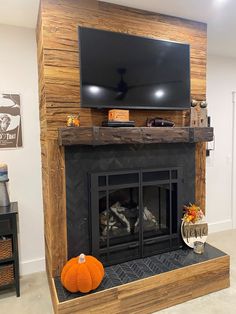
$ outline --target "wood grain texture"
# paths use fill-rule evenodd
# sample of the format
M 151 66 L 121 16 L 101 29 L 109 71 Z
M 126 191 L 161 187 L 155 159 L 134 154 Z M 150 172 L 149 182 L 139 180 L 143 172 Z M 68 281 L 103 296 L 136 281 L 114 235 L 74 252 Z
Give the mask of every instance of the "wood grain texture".
M 57 303 L 57 308 L 56 313 L 61 314 L 111 314 L 148 314 L 192 299 L 213 292 L 229 287 L 229 256 L 225 256 L 216 259 L 182 268 L 154 276 L 116 287 L 61 303 Z M 56 293 L 55 288 L 51 292 Z M 56 295 L 52 298 L 56 301 Z
M 199 100 L 205 100 L 206 94 L 206 64 L 207 30 L 206 24 L 139 10 L 124 7 L 93 0 L 41 0 L 38 19 L 37 30 L 38 56 L 40 112 L 42 159 L 44 206 L 46 255 L 49 273 L 53 276 L 58 275 L 67 256 L 66 249 L 67 242 L 66 229 L 65 182 L 64 169 L 64 150 L 58 146 L 58 128 L 65 127 L 67 115 L 80 112 L 82 127 L 100 126 L 102 121 L 106 119 L 107 110 L 85 109 L 80 108 L 80 72 L 78 38 L 78 26 L 83 26 L 160 39 L 189 43 L 191 47 L 191 93 L 193 98 Z M 180 111 L 130 110 L 130 119 L 135 120 L 136 126 L 144 126 L 147 118 L 159 116 L 174 121 L 177 127 L 190 126 L 190 110 Z M 199 203 L 204 204 L 205 194 L 205 179 L 202 174 L 205 170 L 205 162 L 203 156 L 203 150 L 199 144 L 196 154 L 197 165 L 196 172 L 199 176 L 196 180 L 196 196 Z
M 167 127 L 127 127 L 116 128 L 108 127 L 68 127 L 66 128 L 60 128 L 58 136 L 59 145 L 63 146 L 76 145 L 106 145 L 115 144 L 119 145 L 124 144 L 141 144 L 164 143 L 184 143 L 207 142 L 213 140 L 213 128 L 203 128 L 175 127 L 171 128 Z
M 125 33 L 153 38 L 158 38 L 189 43 L 191 46 L 191 93 L 194 98 L 199 99 L 205 99 L 206 51 L 206 25 L 201 23 L 194 22 L 133 9 L 101 2 L 89 1 L 90 5 L 86 6 L 84 2 L 71 0 L 65 2 L 54 0 L 44 0 L 42 14 L 44 34 L 43 48 L 44 60 L 44 68 L 45 90 L 47 101 L 46 107 L 48 112 L 47 117 L 50 128 L 56 128 L 64 125 L 67 114 L 81 112 L 81 126 L 89 126 L 88 114 L 96 117 L 93 121 L 94 125 L 100 126 L 102 121 L 106 119 L 107 111 L 102 111 L 80 108 L 80 85 L 79 76 L 80 72 L 78 38 L 78 26 L 83 26 Z M 165 118 L 171 118 L 176 124 L 180 126 L 189 124 L 189 111 L 166 112 L 162 111 L 131 110 L 131 119 L 135 120 L 137 126 L 144 126 L 147 117 L 156 116 L 157 113 Z M 56 108 L 60 107 L 61 118 L 57 119 L 58 116 Z
M 205 206 L 206 202 L 206 143 L 198 143 L 196 144 L 195 157 L 195 163 L 196 161 L 195 170 L 195 201 L 200 207 L 203 211 L 205 214 L 206 210 Z
M 57 140 L 49 140 L 48 143 L 48 159 L 50 163 L 48 171 L 49 173 L 49 197 L 47 201 L 48 202 L 51 214 L 51 223 L 50 227 L 51 231 L 51 238 L 52 258 L 54 262 L 52 266 L 52 272 L 59 274 L 64 265 L 67 260 L 67 234 L 66 211 L 66 196 L 65 172 L 64 147 L 58 148 L 58 144 Z

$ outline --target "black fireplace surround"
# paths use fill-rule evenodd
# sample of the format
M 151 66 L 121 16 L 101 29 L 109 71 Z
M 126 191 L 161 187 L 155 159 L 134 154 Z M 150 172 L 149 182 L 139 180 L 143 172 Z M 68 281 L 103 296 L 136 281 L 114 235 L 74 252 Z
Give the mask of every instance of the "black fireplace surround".
M 195 189 L 195 144 L 176 143 L 176 144 L 115 145 L 101 146 L 69 146 L 65 148 L 66 174 L 67 229 L 68 245 L 68 258 L 79 255 L 80 253 L 91 254 L 100 259 L 105 265 L 109 265 L 177 249 L 182 246 L 180 232 L 181 218 L 183 214 L 183 205 L 194 201 Z

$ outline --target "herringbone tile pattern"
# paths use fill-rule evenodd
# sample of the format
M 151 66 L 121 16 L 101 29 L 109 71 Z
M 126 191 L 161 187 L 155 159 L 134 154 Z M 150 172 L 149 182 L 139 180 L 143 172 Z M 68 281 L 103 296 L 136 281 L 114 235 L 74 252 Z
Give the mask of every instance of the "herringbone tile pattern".
M 201 255 L 194 254 L 193 249 L 182 249 L 153 256 L 134 260 L 119 264 L 110 266 L 105 268 L 105 275 L 103 280 L 101 284 L 95 291 L 91 292 L 92 293 L 103 290 L 118 286 L 155 275 L 173 270 L 201 262 L 205 261 L 224 255 L 224 253 L 218 250 L 207 244 L 206 246 L 205 253 Z M 55 283 L 58 295 L 58 298 L 60 302 L 66 301 L 75 298 L 79 297 L 83 295 L 82 293 L 77 293 L 73 294 L 64 289 L 60 281 L 59 277 L 55 279 Z

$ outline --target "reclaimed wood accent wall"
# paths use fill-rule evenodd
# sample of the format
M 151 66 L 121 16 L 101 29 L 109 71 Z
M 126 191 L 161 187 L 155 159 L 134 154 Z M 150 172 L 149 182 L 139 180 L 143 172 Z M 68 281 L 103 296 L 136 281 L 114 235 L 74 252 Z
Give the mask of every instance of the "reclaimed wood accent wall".
M 81 120 L 81 126 L 100 126 L 102 121 L 106 118 L 107 110 L 85 109 L 80 109 L 80 74 L 78 36 L 78 25 L 82 26 L 162 39 L 188 43 L 191 45 L 191 92 L 193 99 L 204 100 L 206 96 L 206 64 L 207 30 L 206 24 L 120 6 L 94 0 L 41 0 L 37 29 L 40 110 L 43 186 L 45 226 L 45 234 L 47 269 L 52 276 L 58 275 L 67 258 L 66 214 L 64 151 L 58 144 L 58 127 L 64 127 L 67 114 L 75 114 L 80 112 Z M 130 110 L 130 119 L 135 121 L 137 126 L 144 126 L 147 117 L 161 116 L 174 121 L 177 126 L 188 126 L 190 122 L 190 111 L 160 111 Z M 204 144 L 199 143 L 196 150 L 196 200 L 204 209 L 205 205 L 205 157 Z

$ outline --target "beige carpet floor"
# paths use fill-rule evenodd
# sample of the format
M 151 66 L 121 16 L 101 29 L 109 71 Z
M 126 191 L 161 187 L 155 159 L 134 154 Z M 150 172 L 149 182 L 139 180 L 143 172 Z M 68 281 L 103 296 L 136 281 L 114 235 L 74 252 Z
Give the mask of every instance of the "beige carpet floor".
M 235 230 L 212 234 L 208 238 L 208 243 L 213 245 L 229 254 L 231 257 L 231 287 L 227 289 L 214 293 L 208 295 L 158 312 L 158 314 L 183 314 L 187 313 L 196 314 L 236 314 L 236 234 L 236 230 Z M 29 275 L 21 278 L 21 297 L 16 299 L 14 292 L 10 291 L 0 292 L 0 314 L 52 314 L 53 312 L 51 303 L 49 290 L 45 273 L 39 273 L 35 274 Z M 112 314 L 108 310 L 107 314 Z

